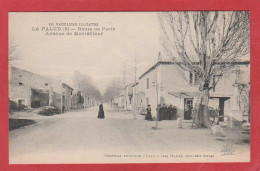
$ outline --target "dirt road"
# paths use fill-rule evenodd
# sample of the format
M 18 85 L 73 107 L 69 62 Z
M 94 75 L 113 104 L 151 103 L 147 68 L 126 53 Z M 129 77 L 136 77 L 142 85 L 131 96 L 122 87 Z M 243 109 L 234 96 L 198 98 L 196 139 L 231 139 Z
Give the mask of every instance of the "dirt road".
M 67 112 L 59 115 L 42 117 L 42 116 L 32 118 L 37 121 L 37 124 L 9 132 L 9 155 L 10 163 L 104 163 L 108 162 L 112 163 L 123 162 L 127 163 L 138 162 L 180 162 L 203 161 L 216 161 L 221 160 L 232 161 L 236 161 L 243 157 L 242 161 L 249 161 L 249 144 L 243 143 L 235 143 L 226 139 L 218 139 L 210 134 L 210 130 L 206 129 L 190 129 L 191 123 L 185 123 L 182 129 L 176 128 L 176 121 L 160 121 L 158 130 L 152 129 L 156 122 L 145 121 L 141 115 L 137 115 L 137 119 L 133 119 L 134 117 L 132 112 L 119 112 L 105 106 L 105 119 L 97 119 L 97 107 L 81 110 Z M 234 155 L 225 155 L 221 150 L 228 143 L 235 148 Z

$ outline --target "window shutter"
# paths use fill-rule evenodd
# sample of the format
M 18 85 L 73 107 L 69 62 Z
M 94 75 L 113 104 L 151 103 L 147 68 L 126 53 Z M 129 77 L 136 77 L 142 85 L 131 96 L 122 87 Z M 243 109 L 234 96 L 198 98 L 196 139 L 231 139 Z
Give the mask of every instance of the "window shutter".
M 185 79 L 184 77 L 184 83 L 187 84 L 189 83 L 189 78 L 190 74 L 189 71 L 184 71 L 184 75 Z

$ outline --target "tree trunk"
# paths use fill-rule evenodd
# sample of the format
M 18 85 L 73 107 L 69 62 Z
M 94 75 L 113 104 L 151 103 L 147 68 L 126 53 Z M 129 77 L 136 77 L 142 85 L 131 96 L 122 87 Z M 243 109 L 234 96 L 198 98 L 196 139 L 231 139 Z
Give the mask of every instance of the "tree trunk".
M 197 112 L 197 117 L 198 117 L 196 125 L 199 127 L 208 127 L 210 126 L 208 116 L 208 114 L 209 110 L 208 112 L 209 95 L 209 90 L 207 82 L 203 85 L 203 89 L 200 97 L 199 106 L 197 106 L 198 110 L 197 109 L 198 114 Z
M 208 116 L 208 111 L 209 95 L 209 90 L 207 87 L 204 91 L 203 89 L 202 103 L 203 107 L 201 113 L 202 111 L 201 117 L 202 115 L 201 122 L 202 120 L 201 126 L 204 127 L 208 127 L 210 126 Z

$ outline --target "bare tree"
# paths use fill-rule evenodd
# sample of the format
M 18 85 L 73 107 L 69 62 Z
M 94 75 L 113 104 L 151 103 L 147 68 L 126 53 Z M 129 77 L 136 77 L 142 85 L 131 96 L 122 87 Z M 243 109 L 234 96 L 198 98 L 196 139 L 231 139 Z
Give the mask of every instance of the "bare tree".
M 200 117 L 200 121 L 199 126 L 208 127 L 208 114 L 209 91 L 218 83 L 212 79 L 217 75 L 221 75 L 230 69 L 237 61 L 238 63 L 240 57 L 248 53 L 249 53 L 250 35 L 249 22 L 249 11 L 229 11 L 231 12 L 217 11 L 212 12 L 206 11 L 194 11 L 192 12 L 163 12 L 159 13 L 159 21 L 162 29 L 163 35 L 162 43 L 166 54 L 185 71 L 191 71 L 198 75 L 201 94 L 200 99 L 200 103 L 203 107 Z
M 18 45 L 16 44 L 15 43 L 13 39 L 12 38 L 9 42 L 8 47 L 8 58 L 9 62 L 12 62 L 19 59 L 18 55 L 17 54 L 17 49 Z
M 89 75 L 84 75 L 77 71 L 75 71 L 73 79 L 74 83 L 74 87 L 79 91 L 83 93 L 85 95 L 94 99 L 98 101 L 102 100 L 102 96 L 99 89 L 97 88 L 93 82 L 93 81 L 92 77 L 88 76 Z
M 120 88 L 121 90 L 120 83 L 120 79 L 118 78 L 116 78 L 112 80 L 106 89 L 105 93 L 104 94 L 104 101 L 108 102 L 113 99 L 120 94 Z

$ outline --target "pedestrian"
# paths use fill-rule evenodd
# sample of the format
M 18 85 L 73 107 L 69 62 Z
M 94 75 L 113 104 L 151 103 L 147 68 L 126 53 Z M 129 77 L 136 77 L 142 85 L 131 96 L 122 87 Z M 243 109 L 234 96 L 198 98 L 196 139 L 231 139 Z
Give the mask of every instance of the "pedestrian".
M 166 120 L 167 118 L 167 108 L 165 104 L 163 104 L 162 109 L 162 120 Z
M 176 120 L 176 113 L 177 111 L 175 106 L 174 108 L 171 104 L 168 108 L 169 118 L 169 120 Z
M 166 112 L 166 118 L 164 119 L 168 120 L 171 120 L 171 117 L 170 108 L 171 110 L 170 105 L 167 105 L 166 108 L 167 108 L 165 114 Z
M 172 105 L 169 105 L 168 109 L 167 107 L 167 118 L 168 120 L 172 120 Z
M 102 101 L 100 105 L 99 104 L 99 108 L 98 117 L 96 118 L 103 119 L 105 118 L 103 106 L 103 105 Z
M 152 121 L 153 121 L 151 113 L 151 108 L 149 104 L 146 110 L 147 111 L 146 114 L 145 120 Z

